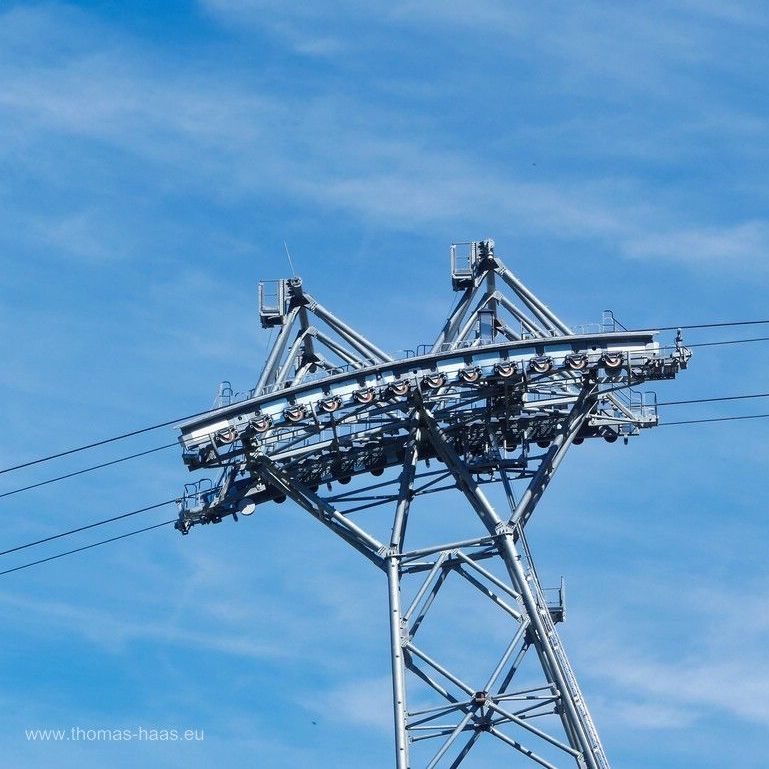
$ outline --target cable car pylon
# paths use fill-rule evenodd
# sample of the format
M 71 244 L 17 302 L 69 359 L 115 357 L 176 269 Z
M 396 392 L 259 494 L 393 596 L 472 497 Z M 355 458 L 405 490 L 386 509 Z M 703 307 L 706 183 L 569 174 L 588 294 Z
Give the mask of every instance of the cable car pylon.
M 592 718 L 555 626 L 564 619 L 563 586 L 551 597 L 541 585 L 525 535 L 526 525 L 570 447 L 587 439 L 626 440 L 657 424 L 656 398 L 633 389 L 646 381 L 672 379 L 687 366 L 691 354 L 678 335 L 674 346 L 661 349 L 654 331 L 627 331 L 608 313 L 597 328 L 572 331 L 495 256 L 493 240 L 451 246 L 452 287 L 461 297 L 434 341 L 394 359 L 317 302 L 295 277 L 259 286 L 261 326 L 279 330 L 255 389 L 239 400 L 228 394 L 214 411 L 180 425 L 184 461 L 190 470 L 219 468 L 218 482 L 189 484 L 175 526 L 185 535 L 194 526 L 252 514 L 260 504 L 267 514 L 289 498 L 386 574 L 392 678 L 396 769 L 457 768 L 491 739 L 506 747 L 523 762 L 553 768 L 608 769 L 609 764 Z M 471 590 L 478 601 L 504 616 L 507 641 L 501 645 L 480 627 L 469 637 L 462 636 L 462 617 L 447 619 L 444 612 L 463 613 L 451 597 L 458 584 Z M 419 499 L 439 492 L 459 494 L 464 502 L 463 537 L 444 535 L 449 517 L 453 534 L 458 521 L 444 512 L 446 506 L 416 504 Z M 446 662 L 447 640 L 465 651 Z M 484 643 L 492 650 L 482 657 L 479 650 Z M 449 605 L 437 608 L 446 593 Z

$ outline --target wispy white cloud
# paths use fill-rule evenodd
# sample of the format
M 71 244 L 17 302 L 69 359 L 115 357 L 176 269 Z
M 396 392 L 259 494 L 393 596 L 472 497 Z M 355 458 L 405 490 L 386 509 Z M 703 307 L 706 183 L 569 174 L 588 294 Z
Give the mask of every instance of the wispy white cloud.
M 270 0 L 203 0 L 199 4 L 205 13 L 236 31 L 255 26 L 267 29 L 295 53 L 309 57 L 329 57 L 340 53 L 348 46 L 342 35 L 323 29 L 328 26 L 323 23 L 330 15 L 329 10 L 314 4 L 288 5 Z M 340 2 L 336 11 L 355 14 L 357 5 Z
M 764 584 L 746 588 L 753 598 L 749 608 L 721 587 L 702 587 L 683 595 L 675 593 L 676 606 L 663 607 L 690 627 L 695 637 L 676 655 L 667 642 L 658 646 L 666 652 L 654 651 L 656 645 L 643 635 L 643 627 L 633 624 L 628 630 L 641 632 L 632 637 L 615 628 L 615 635 L 604 632 L 601 640 L 584 647 L 592 649 L 585 659 L 589 673 L 606 683 L 615 698 L 602 704 L 603 718 L 650 728 L 683 729 L 713 714 L 722 714 L 762 724 L 769 724 L 769 707 L 765 695 L 769 682 L 769 663 L 765 651 L 769 642 L 769 601 Z
M 332 29 L 345 38 L 352 49 L 386 39 L 387 31 L 419 28 L 484 34 L 483 47 L 498 57 L 536 57 L 564 88 L 589 88 L 597 79 L 661 96 L 674 96 L 679 76 L 691 83 L 686 72 L 693 64 L 704 64 L 716 68 L 731 68 L 746 52 L 732 51 L 731 61 L 716 54 L 724 47 L 722 24 L 737 30 L 756 30 L 769 23 L 769 17 L 761 5 L 737 6 L 713 0 L 694 0 L 675 6 L 662 2 L 649 3 L 641 13 L 636 7 L 620 4 L 609 5 L 593 0 L 575 5 L 523 7 L 495 0 L 483 0 L 469 5 L 458 0 L 401 0 L 360 4 L 342 0 L 309 6 L 288 5 L 270 0 L 200 0 L 201 7 L 233 28 L 254 26 L 271 30 L 289 42 L 304 29 Z
M 29 235 L 48 247 L 50 254 L 66 259 L 74 258 L 83 261 L 103 262 L 122 258 L 133 249 L 131 234 L 118 224 L 103 217 L 100 212 L 90 209 L 85 209 L 57 217 L 37 218 L 29 223 Z
M 769 682 L 769 667 L 757 656 L 724 659 L 724 647 L 711 650 L 699 659 L 661 661 L 626 654 L 625 660 L 619 661 L 619 655 L 624 653 L 617 648 L 608 663 L 605 655 L 600 675 L 618 690 L 637 692 L 640 700 L 654 698 L 653 703 L 644 705 L 643 712 L 655 709 L 661 714 L 667 711 L 667 718 L 662 720 L 669 726 L 687 726 L 707 711 L 726 712 L 738 717 L 769 724 L 769 707 L 766 703 L 764 693 Z M 620 711 L 625 719 L 633 713 L 620 698 Z
M 737 4 L 723 0 L 684 0 L 681 6 L 686 9 L 721 22 L 727 22 L 742 25 L 750 25 L 760 27 L 765 26 L 769 20 L 765 3 L 753 1 Z
M 109 585 L 71 583 L 67 591 L 54 591 L 55 596 L 47 599 L 32 598 L 26 593 L 1 593 L 0 602 L 6 614 L 21 617 L 27 633 L 44 626 L 63 640 L 91 646 L 101 655 L 133 655 L 138 645 L 148 644 L 191 653 L 213 653 L 265 662 L 280 660 L 287 665 L 315 665 L 318 670 L 345 669 L 344 651 L 340 660 L 327 656 L 326 649 L 332 644 L 340 650 L 365 647 L 372 635 L 370 593 L 361 579 L 359 588 L 350 584 L 328 558 L 328 572 L 305 579 L 296 573 L 294 586 L 263 587 L 276 579 L 269 566 L 257 569 L 245 554 L 251 548 L 231 548 L 225 556 L 216 549 L 206 550 L 179 548 L 161 564 L 150 552 L 112 552 L 111 569 L 131 585 L 132 601 L 115 606 Z M 157 586 L 172 559 L 176 566 L 179 584 L 158 594 Z M 346 633 L 348 643 L 338 641 L 341 633 Z
M 84 608 L 82 602 L 76 603 L 31 601 L 6 594 L 0 597 L 7 611 L 24 610 L 29 625 L 32 615 L 38 621 L 81 638 L 109 652 L 119 652 L 135 642 L 151 641 L 162 644 L 206 650 L 256 659 L 277 658 L 286 656 L 286 650 L 279 644 L 261 643 L 252 637 L 231 633 L 216 633 L 173 626 L 164 621 L 127 619 L 120 610 L 92 609 Z
M 712 227 L 704 226 L 699 228 L 674 230 L 661 233 L 639 234 L 627 243 L 626 252 L 631 256 L 679 261 L 701 266 L 706 266 L 714 263 L 750 265 L 757 267 L 764 265 L 769 248 L 769 221 L 755 220 L 721 227 Z
M 376 677 L 349 681 L 334 687 L 316 698 L 313 712 L 328 717 L 354 725 L 390 732 L 393 726 L 392 707 L 392 685 L 390 677 Z
M 631 701 L 618 698 L 609 702 L 602 699 L 598 701 L 596 710 L 598 723 L 607 724 L 612 723 L 620 725 L 624 728 L 671 731 L 689 728 L 697 721 L 699 714 L 693 707 L 686 708 L 674 705 L 670 705 L 658 700 L 650 701 Z
M 769 240 L 769 223 L 756 217 L 717 224 L 700 222 L 668 193 L 662 205 L 647 184 L 637 180 L 567 176 L 534 182 L 497 165 L 480 172 L 476 160 L 466 152 L 433 146 L 423 129 L 441 132 L 437 124 L 394 139 L 388 127 L 397 120 L 391 109 L 375 104 L 352 103 L 347 96 L 325 94 L 300 102 L 287 99 L 267 86 L 224 78 L 215 68 L 205 73 L 177 63 L 168 68 L 127 41 L 119 50 L 77 46 L 79 31 L 65 23 L 61 34 L 71 33 L 70 52 L 53 66 L 22 67 L 8 60 L 0 64 L 4 82 L 0 106 L 5 121 L 27 126 L 22 140 L 32 157 L 50 135 L 102 142 L 139 159 L 146 173 L 161 174 L 168 189 L 192 187 L 226 199 L 252 199 L 277 194 L 402 230 L 447 223 L 467 228 L 505 222 L 521 230 L 573 240 L 600 241 L 608 249 L 632 258 L 657 259 L 701 266 L 730 266 L 735 260 L 757 266 L 763 264 Z M 108 251 L 105 241 L 106 214 L 91 210 L 72 213 L 30 230 L 26 235 L 87 258 Z M 271 8 L 256 3 L 248 12 L 271 12 Z M 41 27 L 51 24 L 48 15 L 37 11 Z

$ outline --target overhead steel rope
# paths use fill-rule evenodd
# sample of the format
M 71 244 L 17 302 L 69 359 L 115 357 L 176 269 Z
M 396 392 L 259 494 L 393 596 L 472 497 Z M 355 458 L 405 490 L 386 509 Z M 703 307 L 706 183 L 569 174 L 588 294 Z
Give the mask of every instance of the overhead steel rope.
M 211 412 L 216 409 L 206 409 L 206 410 L 140 428 L 93 442 L 58 452 L 0 469 L 0 475 L 94 448 L 125 439 L 202 416 Z M 725 322 L 705 324 L 696 324 L 638 329 L 633 329 L 630 331 L 668 331 L 682 329 L 695 329 L 769 324 L 769 320 L 762 320 Z M 686 347 L 691 348 L 737 344 L 752 342 L 769 341 L 769 337 L 756 337 L 750 338 L 687 344 Z M 659 349 L 673 349 L 675 348 L 666 346 Z
M 738 415 L 722 417 L 718 417 L 697 419 L 681 420 L 669 422 L 660 422 L 658 426 L 669 426 L 708 423 L 758 419 L 765 418 L 769 418 L 769 413 L 763 413 L 761 414 Z
M 685 400 L 657 402 L 656 406 L 672 406 L 693 404 L 702 403 L 728 401 L 750 399 L 769 397 L 769 392 L 762 393 L 712 397 L 690 399 Z
M 769 319 L 764 320 L 758 320 L 710 323 L 669 326 L 665 327 L 660 326 L 647 328 L 635 329 L 628 329 L 631 331 L 674 331 L 679 329 L 684 330 L 689 330 L 709 328 L 730 327 L 756 325 L 762 325 L 769 324 Z
M 170 499 L 162 502 L 95 522 L 31 542 L 16 546 L 0 552 L 2 556 L 90 529 L 174 503 L 176 499 Z M 178 519 L 174 518 L 164 522 L 135 530 L 113 537 L 17 566 L 0 572 L 0 576 L 41 564 L 63 557 L 81 552 L 105 544 L 127 538 L 134 535 L 162 527 L 173 523 Z M 754 414 L 680 420 L 669 422 L 662 422 L 657 426 L 671 426 L 738 421 L 769 418 L 769 413 Z M 693 399 L 689 401 L 671 402 L 665 405 L 677 405 L 687 403 L 709 402 L 716 400 L 730 400 L 744 398 L 769 397 L 769 393 L 762 393 L 753 395 L 739 396 L 726 396 L 722 398 L 698 399 Z
M 178 441 L 154 448 L 88 467 L 52 478 L 0 493 L 0 499 L 80 475 L 164 450 L 178 446 Z M 769 397 L 769 392 L 751 394 L 709 397 L 674 401 L 657 402 L 656 407 L 666 407 L 682 405 L 762 398 Z M 670 421 L 663 424 L 675 424 Z
M 138 534 L 169 525 L 175 522 L 176 518 L 163 522 L 145 527 L 87 545 L 30 562 L 8 569 L 0 571 L 0 576 L 8 574 L 70 555 L 94 548 L 99 546 L 127 538 Z
M 7 468 L 0 469 L 0 474 L 6 473 L 48 461 L 121 440 L 182 422 L 186 420 L 202 416 L 216 409 L 208 409 L 203 411 L 152 425 L 80 446 L 21 463 Z
M 0 499 L 19 493 L 83 474 L 127 461 L 136 458 L 148 455 L 159 451 L 178 446 L 178 442 L 167 444 L 113 460 L 95 465 L 42 481 L 31 484 L 5 492 L 0 493 Z
M 175 498 L 157 503 L 82 526 L 42 538 L 35 541 L 13 547 L 0 552 L 0 556 L 2 556 L 48 542 L 103 525 L 130 517 L 175 503 Z

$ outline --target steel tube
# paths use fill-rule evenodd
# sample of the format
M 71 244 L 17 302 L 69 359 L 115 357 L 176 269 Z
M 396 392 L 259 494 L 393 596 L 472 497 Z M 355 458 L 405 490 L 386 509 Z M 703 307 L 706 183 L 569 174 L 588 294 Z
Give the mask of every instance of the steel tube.
M 397 558 L 393 554 L 387 558 L 387 569 L 390 617 L 390 636 L 393 700 L 396 752 L 396 769 L 408 769 L 409 765 L 408 748 L 408 740 L 406 732 L 406 700 L 405 671 L 403 655 L 403 647 L 400 587 L 400 578 Z
M 282 355 L 289 336 L 298 313 L 298 308 L 294 308 L 285 318 L 283 325 L 265 363 L 254 391 L 258 394 L 270 383 L 269 381 L 274 373 L 274 368 Z
M 423 408 L 422 412 L 429 435 L 436 450 L 448 466 L 453 469 L 459 486 L 491 533 L 499 534 L 499 549 L 512 580 L 514 588 L 518 590 L 537 637 L 537 649 L 547 666 L 561 695 L 565 710 L 564 717 L 568 725 L 573 729 L 589 769 L 600 769 L 593 752 L 593 747 L 588 738 L 582 715 L 578 712 L 563 670 L 553 648 L 539 612 L 537 604 L 527 580 L 511 532 L 505 532 L 501 519 L 452 447 L 444 440 L 440 429 L 429 411 Z M 544 462 L 541 471 L 548 463 Z
M 368 340 L 338 318 L 332 313 L 313 299 L 306 295 L 310 303 L 308 306 L 311 312 L 323 320 L 350 343 L 361 351 L 370 355 L 373 353 L 374 357 L 384 362 L 393 361 L 392 357 L 381 350 Z
M 365 366 L 365 363 L 338 344 L 331 338 L 314 327 L 310 327 L 313 329 L 312 333 L 326 346 L 349 364 L 356 368 L 361 368 Z
M 431 353 L 435 353 L 439 351 L 442 345 L 449 339 L 453 339 L 457 327 L 461 322 L 468 308 L 472 301 L 477 290 L 477 284 L 466 289 L 458 305 L 451 313 L 439 335 L 432 347 Z
M 568 335 L 572 333 L 569 327 L 564 323 L 543 303 L 502 263 L 499 261 L 496 271 L 502 278 L 516 293 L 527 305 L 530 309 L 542 319 L 548 321 L 553 325 L 554 329 L 564 334 Z

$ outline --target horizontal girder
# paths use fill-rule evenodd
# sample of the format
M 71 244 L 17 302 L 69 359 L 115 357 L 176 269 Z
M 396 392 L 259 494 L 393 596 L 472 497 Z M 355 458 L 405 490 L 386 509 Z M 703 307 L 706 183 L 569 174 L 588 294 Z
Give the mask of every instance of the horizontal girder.
M 415 396 L 428 405 L 453 445 L 479 473 L 499 468 L 498 451 L 491 451 L 492 444 L 505 450 L 508 470 L 525 470 L 531 445 L 544 449 L 558 432 L 561 423 L 578 398 L 586 380 L 594 383 L 598 397 L 575 442 L 598 436 L 610 441 L 636 434 L 639 428 L 656 425 L 657 415 L 653 400 L 629 399 L 620 391 L 649 380 L 672 377 L 687 360 L 680 352 L 664 357 L 651 332 L 619 332 L 605 334 L 499 343 L 437 353 L 357 369 L 260 396 L 223 408 L 180 426 L 185 462 L 190 469 L 223 468 L 245 473 L 256 451 L 290 467 L 295 476 L 314 487 L 367 472 L 377 474 L 402 462 L 407 430 L 407 412 Z M 229 480 L 226 489 L 205 495 L 207 506 L 218 505 L 247 490 L 253 504 L 275 499 L 275 495 L 249 477 Z M 424 447 L 421 456 L 429 459 L 430 447 Z M 224 515 L 236 508 L 224 504 Z

